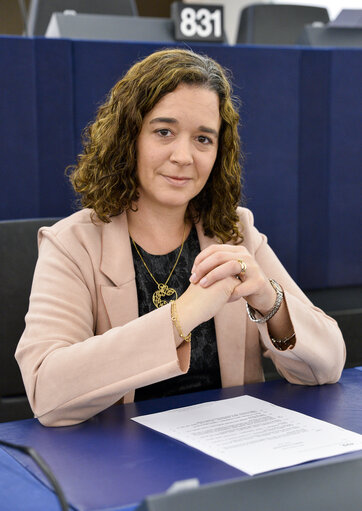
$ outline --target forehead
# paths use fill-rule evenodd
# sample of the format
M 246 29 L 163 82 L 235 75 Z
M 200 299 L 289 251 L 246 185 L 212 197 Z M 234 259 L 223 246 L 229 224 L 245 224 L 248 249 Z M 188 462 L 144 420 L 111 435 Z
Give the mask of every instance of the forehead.
M 154 117 L 167 116 L 176 118 L 181 121 L 186 119 L 191 120 L 207 120 L 218 126 L 220 124 L 219 101 L 218 95 L 212 90 L 203 87 L 180 84 L 174 91 L 167 94 L 163 97 L 145 117 L 145 121 L 151 121 Z

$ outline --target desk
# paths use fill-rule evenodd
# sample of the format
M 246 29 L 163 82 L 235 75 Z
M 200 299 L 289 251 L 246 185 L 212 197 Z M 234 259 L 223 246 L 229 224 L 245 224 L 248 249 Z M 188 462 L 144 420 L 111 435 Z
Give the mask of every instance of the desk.
M 208 401 L 233 397 L 246 394 L 310 415 L 362 434 L 362 371 L 355 368 L 345 370 L 338 384 L 313 387 L 306 387 L 289 384 L 281 380 L 260 384 L 251 384 L 239 387 L 209 391 L 112 407 L 87 422 L 76 426 L 57 428 L 44 428 L 36 419 L 0 424 L 0 438 L 16 443 L 33 446 L 42 455 L 52 468 L 74 510 L 132 510 L 146 495 L 165 492 L 174 481 L 197 477 L 202 485 L 214 482 L 249 477 L 245 474 L 192 448 L 131 421 L 130 417 Z M 24 467 L 18 464 L 10 454 L 0 448 L 0 499 L 2 511 L 53 510 L 59 509 L 52 494 L 33 475 L 45 482 L 44 478 L 30 460 L 17 453 L 11 453 Z M 344 455 L 345 459 L 361 456 L 361 452 Z M 24 501 L 30 505 L 24 509 Z

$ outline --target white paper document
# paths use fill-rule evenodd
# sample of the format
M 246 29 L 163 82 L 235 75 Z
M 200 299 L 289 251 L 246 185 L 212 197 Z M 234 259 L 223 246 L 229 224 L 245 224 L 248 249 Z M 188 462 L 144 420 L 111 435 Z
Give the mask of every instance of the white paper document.
M 283 408 L 253 397 L 245 395 L 238 397 L 219 401 L 215 401 L 133 418 L 134 421 L 174 438 L 251 475 L 298 464 L 308 461 L 341 454 L 362 449 L 362 435 L 288 409 Z

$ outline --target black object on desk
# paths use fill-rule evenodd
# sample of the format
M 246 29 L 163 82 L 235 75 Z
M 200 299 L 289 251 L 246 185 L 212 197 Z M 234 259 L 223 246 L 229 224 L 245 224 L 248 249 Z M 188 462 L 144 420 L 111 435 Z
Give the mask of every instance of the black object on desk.
M 332 462 L 329 460 L 290 469 L 256 477 L 207 485 L 188 491 L 181 491 L 177 493 L 158 495 L 149 497 L 138 507 L 136 511 L 198 511 L 202 510 L 213 511 L 227 510 L 228 511 L 322 511 L 327 509 L 331 511 L 357 511 L 361 509 L 362 499 L 361 487 L 362 465 L 362 456 L 360 455 L 355 459 L 337 459 Z

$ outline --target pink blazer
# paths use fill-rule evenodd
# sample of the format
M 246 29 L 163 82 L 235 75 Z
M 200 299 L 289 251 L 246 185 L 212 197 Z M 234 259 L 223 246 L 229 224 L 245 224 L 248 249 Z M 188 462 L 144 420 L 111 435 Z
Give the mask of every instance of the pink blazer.
M 169 305 L 138 318 L 137 290 L 126 214 L 113 217 L 110 223 L 91 223 L 90 210 L 84 209 L 50 227 L 43 227 L 39 232 L 39 257 L 35 271 L 25 329 L 16 351 L 16 358 L 20 367 L 28 397 L 35 415 L 46 426 L 61 426 L 79 423 L 119 401 L 131 402 L 136 388 L 188 372 L 190 358 L 190 344 L 184 343 L 176 350 Z M 215 317 L 215 324 L 222 384 L 226 387 L 263 380 L 261 353 L 272 359 L 278 370 L 289 382 L 310 385 L 336 382 L 339 378 L 345 361 L 345 348 L 342 336 L 335 321 L 313 306 L 287 273 L 267 243 L 266 237 L 255 229 L 251 212 L 243 207 L 238 210 L 245 238 L 243 243 L 255 257 L 267 276 L 279 282 L 285 291 L 285 297 L 297 339 L 294 349 L 281 352 L 273 347 L 265 324 L 258 326 L 248 319 L 244 299 L 226 305 Z M 198 224 L 197 229 L 201 250 L 216 241 L 203 235 L 202 226 Z

